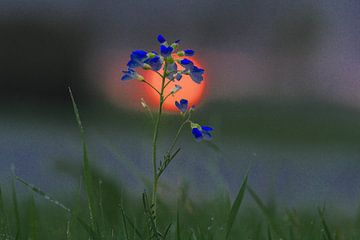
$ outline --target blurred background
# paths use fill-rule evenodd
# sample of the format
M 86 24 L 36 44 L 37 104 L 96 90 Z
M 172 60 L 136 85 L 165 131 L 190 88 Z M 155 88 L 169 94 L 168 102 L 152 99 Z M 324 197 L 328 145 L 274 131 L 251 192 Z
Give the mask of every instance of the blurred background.
M 315 207 L 324 203 L 351 214 L 358 207 L 360 192 L 360 43 L 360 2 L 356 0 L 342 1 L 331 0 L 219 1 L 212 0 L 200 1 L 135 1 L 53 0 L 21 1 L 1 0 L 0 8 L 0 180 L 3 185 L 10 181 L 10 165 L 15 164 L 17 174 L 51 193 L 60 192 L 65 199 L 77 188 L 81 160 L 81 144 L 67 88 L 72 88 L 84 122 L 91 151 L 91 160 L 106 177 L 115 179 L 137 194 L 142 191 L 151 175 L 150 155 L 151 123 L 140 104 L 140 97 L 149 98 L 137 82 L 123 82 L 119 80 L 132 50 L 141 48 L 150 50 L 159 48 L 155 38 L 160 32 L 171 41 L 181 39 L 183 48 L 196 49 L 197 59 L 206 70 L 206 84 L 195 118 L 214 127 L 214 142 L 197 144 L 188 130 L 184 132 L 181 139 L 182 151 L 165 176 L 161 188 L 163 196 L 173 197 L 179 186 L 188 186 L 193 198 L 213 197 L 220 192 L 227 191 L 234 195 L 247 168 L 251 165 L 250 183 L 266 200 L 274 199 L 287 207 L 300 206 Z M 161 132 L 160 151 L 164 150 L 180 119 L 173 114 L 168 114 L 164 119 Z

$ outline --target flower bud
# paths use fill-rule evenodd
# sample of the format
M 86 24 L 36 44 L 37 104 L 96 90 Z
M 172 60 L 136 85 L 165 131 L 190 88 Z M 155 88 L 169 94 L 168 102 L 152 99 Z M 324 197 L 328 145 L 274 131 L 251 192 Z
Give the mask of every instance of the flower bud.
M 148 108 L 148 106 L 143 98 L 142 97 L 140 102 L 143 108 L 146 109 Z
M 145 79 L 142 75 L 138 74 L 137 73 L 136 79 L 140 81 L 144 81 Z
M 142 68 L 145 70 L 150 70 L 151 68 L 152 67 L 148 64 L 144 63 Z
M 147 53 L 147 57 L 149 58 L 153 58 L 157 55 L 156 54 L 152 52 L 148 52 L 150 53 Z
M 197 128 L 197 129 L 201 130 L 201 125 L 200 125 L 196 123 L 191 122 L 190 126 L 192 129 Z
M 178 51 L 177 54 L 180 58 L 181 57 L 185 56 L 185 52 L 183 51 Z
M 182 89 L 183 88 L 179 85 L 175 85 L 175 87 L 171 90 L 171 94 L 173 95 Z
M 175 51 L 178 47 L 179 46 L 178 43 L 175 43 L 171 44 L 171 46 L 174 50 Z

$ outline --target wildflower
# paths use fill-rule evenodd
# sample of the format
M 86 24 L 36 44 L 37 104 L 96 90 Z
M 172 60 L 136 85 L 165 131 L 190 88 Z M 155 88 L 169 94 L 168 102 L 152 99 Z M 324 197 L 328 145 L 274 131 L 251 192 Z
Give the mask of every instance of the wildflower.
M 197 141 L 201 141 L 202 139 L 207 140 L 211 140 L 212 138 L 212 136 L 210 132 L 214 129 L 208 126 L 202 126 L 198 124 L 192 123 L 191 122 L 192 133 L 196 140 Z
M 123 71 L 124 75 L 122 76 L 121 80 L 130 80 L 135 79 L 141 81 L 145 80 L 144 79 L 144 77 L 139 74 L 135 71 L 133 69 L 129 68 L 128 71 Z
M 184 49 L 185 56 L 193 56 L 195 52 L 193 50 L 189 49 L 185 50 Z
M 180 57 L 187 56 L 193 56 L 195 52 L 193 50 L 189 49 L 181 51 L 176 52 L 178 53 L 176 54 Z
M 174 75 L 177 74 L 177 64 L 174 62 L 170 63 L 168 63 L 167 70 L 167 75 L 168 73 L 167 78 L 171 80 L 175 79 L 174 78 Z
M 131 59 L 127 64 L 128 67 L 134 69 L 134 68 L 143 67 L 144 63 L 144 62 L 148 57 L 147 52 L 143 50 L 136 50 L 132 52 L 130 56 Z
M 175 104 L 178 109 L 183 113 L 185 113 L 187 111 L 188 107 L 188 100 L 184 99 L 181 99 L 180 102 L 176 101 Z
M 192 80 L 196 83 L 200 84 L 203 79 L 203 78 L 202 74 L 204 73 L 204 69 L 199 68 L 195 66 L 193 66 L 190 70 L 190 76 Z
M 167 41 L 166 40 L 160 33 L 157 38 L 157 39 L 159 42 L 159 43 L 163 44 Z
M 182 74 L 178 72 L 175 77 L 176 79 L 176 80 L 180 81 L 182 77 Z
M 180 64 L 185 68 L 184 72 L 185 74 L 189 74 L 191 78 L 195 83 L 200 84 L 203 79 L 203 77 L 204 69 L 199 68 L 195 66 L 194 66 L 193 62 L 188 59 L 184 58 L 185 59 L 180 60 Z
M 161 55 L 164 57 L 168 57 L 171 56 L 173 49 L 173 47 L 169 46 L 161 45 L 160 48 Z
M 155 55 L 154 56 L 145 60 L 144 63 L 149 65 L 150 66 L 152 70 L 157 71 L 158 71 L 162 68 L 163 62 L 162 58 L 158 55 L 155 53 L 151 53 Z
M 131 53 L 130 58 L 131 58 L 127 65 L 129 68 L 134 69 L 140 67 L 141 67 L 146 70 L 152 69 L 152 70 L 156 71 L 160 70 L 163 64 L 163 60 L 161 56 L 160 56 L 155 52 L 149 52 L 149 53 L 143 50 L 136 50 Z
M 183 88 L 179 85 L 175 85 L 175 87 L 171 90 L 171 94 L 173 95 L 182 89 Z
M 179 63 L 187 70 L 191 69 L 194 65 L 193 62 L 186 58 L 185 58 L 181 60 L 180 61 Z

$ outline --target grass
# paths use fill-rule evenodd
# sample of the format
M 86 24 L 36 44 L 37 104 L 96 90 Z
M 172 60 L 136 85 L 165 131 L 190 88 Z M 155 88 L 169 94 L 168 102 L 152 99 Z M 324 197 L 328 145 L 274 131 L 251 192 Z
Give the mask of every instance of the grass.
M 70 90 L 74 111 L 82 142 L 82 181 L 79 185 L 79 190 L 73 193 L 71 199 L 56 200 L 62 196 L 53 196 L 50 192 L 46 193 L 39 188 L 42 186 L 35 186 L 14 173 L 10 196 L 8 199 L 0 187 L 0 240 L 25 239 L 65 239 L 69 240 L 86 239 L 100 240 L 104 239 L 125 240 L 141 240 L 148 239 L 163 240 L 167 239 L 186 240 L 229 240 L 245 239 L 322 240 L 360 239 L 360 215 L 353 219 L 324 207 L 312 209 L 283 209 L 275 204 L 267 205 L 248 181 L 248 174 L 244 176 L 243 180 L 239 182 L 240 187 L 236 196 L 232 201 L 229 195 L 219 194 L 216 198 L 199 200 L 195 201 L 188 197 L 187 188 L 180 188 L 176 202 L 159 197 L 158 215 L 154 215 L 153 207 L 146 191 L 137 197 L 132 196 L 125 186 L 121 186 L 107 177 L 102 175 L 92 166 L 88 152 L 84 127 L 81 121 L 79 112 L 73 96 Z M 29 189 L 28 197 L 18 198 L 17 193 L 19 188 Z

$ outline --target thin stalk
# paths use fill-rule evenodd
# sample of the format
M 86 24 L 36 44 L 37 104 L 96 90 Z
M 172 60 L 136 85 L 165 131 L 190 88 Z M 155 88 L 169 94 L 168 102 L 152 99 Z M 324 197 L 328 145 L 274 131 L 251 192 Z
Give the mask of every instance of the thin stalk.
M 164 87 L 167 74 L 166 72 L 167 70 L 167 63 L 165 60 L 164 73 L 162 76 L 162 81 L 160 94 L 160 99 L 159 108 L 154 128 L 153 141 L 153 181 L 152 204 L 155 218 L 155 222 L 156 224 L 157 203 L 157 189 L 158 185 L 157 166 L 157 143 L 159 128 L 162 113 L 162 109 L 164 101 L 164 91 L 165 87 Z
M 145 80 L 142 81 L 148 85 L 160 95 L 160 92 L 157 90 L 159 89 L 157 89 L 151 84 Z
M 175 146 L 182 130 L 184 126 L 188 123 L 190 123 L 190 121 L 191 113 L 189 113 L 188 117 L 186 119 L 180 126 L 172 142 L 172 143 L 169 148 L 168 153 L 170 154 L 173 150 L 173 149 Z

